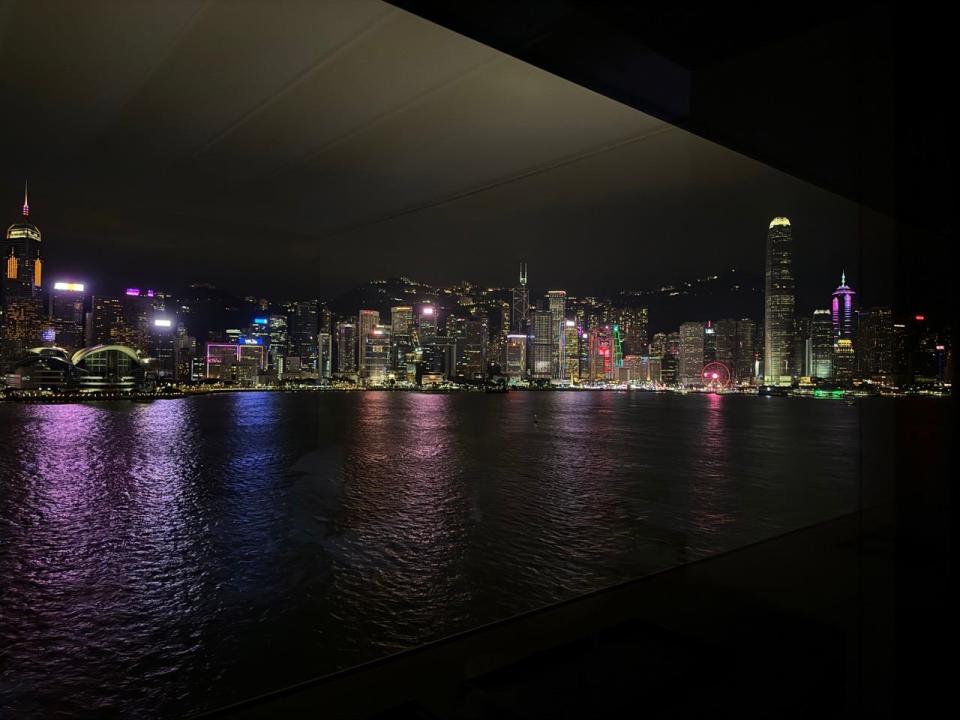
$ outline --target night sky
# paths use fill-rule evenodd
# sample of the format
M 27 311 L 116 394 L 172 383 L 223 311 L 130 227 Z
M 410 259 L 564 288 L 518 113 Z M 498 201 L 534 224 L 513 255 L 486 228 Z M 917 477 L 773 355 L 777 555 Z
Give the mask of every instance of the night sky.
M 209 281 L 237 293 L 284 298 L 332 296 L 368 279 L 404 275 L 441 285 L 467 279 L 486 285 L 512 285 L 519 259 L 528 261 L 532 288 L 610 295 L 623 288 L 642 289 L 724 270 L 762 272 L 765 232 L 771 216 L 787 215 L 794 225 L 800 307 L 824 306 L 843 269 L 858 289 L 858 210 L 856 205 L 395 8 L 379 2 L 210 3 L 32 2 L 0 4 L 1 118 L 0 206 L 11 223 L 19 216 L 24 177 L 30 180 L 32 217 L 43 233 L 47 277 L 85 280 L 104 293 L 131 285 L 171 288 L 193 281 Z M 880 282 L 864 302 L 887 302 Z

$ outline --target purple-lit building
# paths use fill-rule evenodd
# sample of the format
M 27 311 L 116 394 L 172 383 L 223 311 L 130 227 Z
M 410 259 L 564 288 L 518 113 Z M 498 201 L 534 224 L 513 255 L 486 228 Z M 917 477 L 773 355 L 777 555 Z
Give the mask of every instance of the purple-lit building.
M 831 314 L 835 340 L 846 339 L 853 341 L 855 337 L 854 314 L 854 297 L 855 293 L 846 283 L 845 273 L 841 275 L 841 283 L 833 293 Z

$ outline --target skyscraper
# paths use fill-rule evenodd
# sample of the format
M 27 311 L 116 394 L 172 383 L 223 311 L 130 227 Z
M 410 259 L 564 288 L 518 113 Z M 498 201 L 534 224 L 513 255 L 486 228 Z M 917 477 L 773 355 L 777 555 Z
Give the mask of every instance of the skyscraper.
M 792 385 L 792 344 L 794 333 L 795 284 L 792 269 L 792 230 L 789 220 L 784 217 L 776 217 L 770 223 L 767 236 L 765 272 L 764 316 L 764 384 L 769 385 Z
M 532 348 L 533 354 L 531 370 L 532 377 L 540 379 L 548 379 L 552 377 L 553 363 L 555 348 L 554 313 L 550 310 L 537 309 L 533 315 L 533 327 Z
M 704 356 L 705 324 L 701 322 L 687 322 L 680 325 L 679 344 L 679 383 L 683 385 L 697 385 L 702 384 L 701 377 L 701 372 L 704 366 Z
M 529 310 L 529 290 L 527 286 L 527 264 L 521 261 L 520 268 L 519 285 L 514 288 L 513 292 L 511 314 L 511 325 L 510 329 L 512 334 L 527 334 L 527 318 Z
M 338 324 L 337 347 L 337 372 L 340 376 L 345 377 L 355 376 L 357 369 L 356 361 L 357 343 L 356 335 L 357 337 L 356 326 L 352 323 L 346 322 L 342 322 Z
M 332 377 L 332 334 L 327 331 L 321 331 L 318 335 L 318 370 L 320 378 L 329 379 Z
M 24 203 L 22 207 L 22 219 L 8 227 L 3 248 L 5 289 L 9 288 L 9 292 L 19 295 L 30 294 L 40 288 L 42 280 L 42 261 L 40 257 L 41 234 L 37 227 L 29 221 L 30 208 L 28 202 L 27 187 L 25 183 L 24 194 Z
M 854 297 L 855 293 L 846 283 L 845 271 L 841 276 L 841 283 L 832 294 L 832 320 L 835 339 L 845 338 L 854 341 L 856 333 L 854 322 Z
M 552 316 L 552 334 L 551 377 L 556 380 L 562 379 L 565 373 L 564 360 L 565 333 L 563 333 L 566 308 L 566 292 L 562 290 L 555 290 L 547 292 L 548 309 Z
M 879 381 L 893 378 L 895 368 L 894 359 L 894 325 L 891 308 L 875 307 L 859 313 L 856 353 L 860 375 Z
M 833 379 L 834 340 L 831 315 L 830 309 L 814 310 L 812 318 L 810 335 L 811 339 L 811 361 L 810 376 L 823 380 Z
M 366 359 L 365 346 L 366 340 L 376 325 L 380 324 L 379 310 L 361 309 L 358 314 L 357 333 L 357 359 L 358 369 L 361 374 L 365 371 L 365 357 Z

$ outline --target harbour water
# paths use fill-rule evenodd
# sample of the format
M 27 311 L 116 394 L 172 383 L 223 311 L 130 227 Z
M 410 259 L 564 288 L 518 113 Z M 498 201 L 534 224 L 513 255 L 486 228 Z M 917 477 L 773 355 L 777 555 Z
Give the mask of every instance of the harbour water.
M 854 510 L 858 501 L 858 406 L 826 400 L 628 392 L 430 394 L 426 393 L 229 393 L 136 404 L 0 405 L 0 716 L 172 717 L 209 709 L 676 564 L 704 557 Z

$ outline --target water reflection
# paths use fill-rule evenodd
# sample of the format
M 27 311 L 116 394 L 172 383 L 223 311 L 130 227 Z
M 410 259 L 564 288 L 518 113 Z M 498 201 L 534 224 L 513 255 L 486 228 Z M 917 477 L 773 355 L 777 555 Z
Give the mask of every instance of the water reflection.
M 843 404 L 643 393 L 528 393 L 455 395 L 371 392 L 316 394 L 237 393 L 136 405 L 0 405 L 0 552 L 0 705 L 6 714 L 179 716 L 239 699 L 684 560 L 730 548 L 852 509 L 856 506 L 856 410 Z

